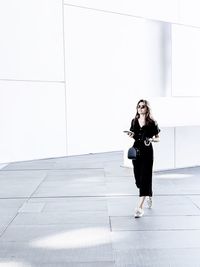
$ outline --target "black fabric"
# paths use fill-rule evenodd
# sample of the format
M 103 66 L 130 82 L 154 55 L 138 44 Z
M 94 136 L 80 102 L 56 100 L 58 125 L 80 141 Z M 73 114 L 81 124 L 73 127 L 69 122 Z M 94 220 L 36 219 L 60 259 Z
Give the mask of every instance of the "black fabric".
M 153 147 L 151 143 L 149 146 L 145 146 L 144 142 L 147 138 L 151 138 L 159 133 L 160 131 L 156 122 L 154 121 L 149 122 L 149 124 L 145 125 L 141 128 L 137 119 L 136 120 L 132 120 L 130 130 L 134 132 L 134 137 L 135 141 L 133 145 L 135 148 L 139 149 L 140 153 L 140 155 L 135 158 L 137 159 L 132 161 L 133 165 L 133 171 L 135 179 L 136 186 L 139 188 L 139 195 L 142 196 L 152 196 L 153 192 L 152 191 L 152 180 L 153 158 Z

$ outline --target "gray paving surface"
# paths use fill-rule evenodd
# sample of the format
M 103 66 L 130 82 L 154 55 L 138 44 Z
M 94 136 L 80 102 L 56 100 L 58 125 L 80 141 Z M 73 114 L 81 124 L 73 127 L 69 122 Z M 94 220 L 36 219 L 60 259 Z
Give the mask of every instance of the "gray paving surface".
M 123 167 L 123 156 L 122 152 L 102 153 L 13 163 L 0 167 L 0 267 L 129 267 L 200 267 L 200 167 L 153 173 L 153 189 L 154 193 L 152 210 L 145 207 L 145 216 L 136 220 L 133 215 L 138 198 L 138 192 L 132 174 L 132 170 Z

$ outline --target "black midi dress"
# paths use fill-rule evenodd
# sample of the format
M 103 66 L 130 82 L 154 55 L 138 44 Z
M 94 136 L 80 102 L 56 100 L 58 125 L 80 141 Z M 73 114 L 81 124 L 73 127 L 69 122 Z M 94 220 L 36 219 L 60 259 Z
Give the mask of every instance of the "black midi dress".
M 133 119 L 131 123 L 131 125 L 130 130 L 134 132 L 134 137 L 135 141 L 133 145 L 138 151 L 137 159 L 132 161 L 133 165 L 133 171 L 136 185 L 139 190 L 139 196 L 152 196 L 153 192 L 152 191 L 152 181 L 153 159 L 153 147 L 151 142 L 149 146 L 146 146 L 144 141 L 158 134 L 160 131 L 156 122 L 152 120 L 145 125 L 141 127 L 140 126 L 138 120 L 139 119 Z

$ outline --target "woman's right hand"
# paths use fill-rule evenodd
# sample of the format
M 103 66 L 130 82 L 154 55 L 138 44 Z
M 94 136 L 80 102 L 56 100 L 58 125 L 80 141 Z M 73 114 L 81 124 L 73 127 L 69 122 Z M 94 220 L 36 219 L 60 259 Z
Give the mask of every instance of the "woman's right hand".
M 129 132 L 128 135 L 129 137 L 133 138 L 134 134 L 134 133 Z
M 133 138 L 134 134 L 134 132 L 133 132 L 129 130 L 129 131 L 126 130 L 122 132 L 126 133 L 129 137 Z

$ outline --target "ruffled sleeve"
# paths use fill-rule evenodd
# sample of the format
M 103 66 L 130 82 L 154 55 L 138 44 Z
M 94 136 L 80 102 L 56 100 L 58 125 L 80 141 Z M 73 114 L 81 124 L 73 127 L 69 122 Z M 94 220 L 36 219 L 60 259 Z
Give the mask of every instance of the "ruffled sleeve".
M 135 129 L 134 124 L 135 126 L 134 122 L 134 118 L 131 122 L 131 124 L 130 131 L 135 132 L 134 129 L 135 131 L 134 127 Z
M 152 136 L 158 135 L 160 131 L 158 124 L 155 120 L 154 123 L 152 125 Z

